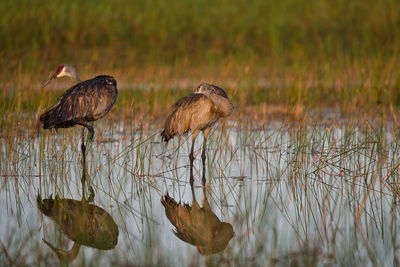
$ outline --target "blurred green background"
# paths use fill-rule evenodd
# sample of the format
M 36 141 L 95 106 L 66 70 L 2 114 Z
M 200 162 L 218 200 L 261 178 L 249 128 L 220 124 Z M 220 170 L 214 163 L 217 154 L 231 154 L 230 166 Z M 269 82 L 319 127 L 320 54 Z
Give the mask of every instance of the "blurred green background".
M 77 67 L 84 79 L 102 73 L 111 74 L 117 78 L 120 88 L 166 88 L 191 90 L 201 81 L 214 82 L 227 88 L 239 107 L 252 105 L 271 104 L 318 106 L 322 104 L 344 107 L 355 106 L 397 105 L 400 101 L 400 83 L 397 77 L 400 30 L 400 2 L 395 0 L 292 0 L 264 1 L 199 0 L 189 1 L 165 0 L 131 1 L 123 0 L 54 1 L 1 0 L 0 5 L 1 18 L 0 35 L 0 76 L 2 80 L 3 102 L 8 101 L 9 108 L 15 106 L 11 99 L 18 96 L 8 92 L 18 90 L 37 89 L 59 63 L 72 63 Z M 176 96 L 161 96 L 153 92 L 152 102 L 168 106 Z M 21 100 L 33 103 L 19 103 L 19 107 L 30 106 L 33 110 L 38 104 L 33 102 L 29 92 L 24 92 Z M 128 93 L 125 100 L 122 93 L 120 101 L 132 104 L 132 93 Z M 136 96 L 135 102 L 147 96 Z
M 157 63 L 169 63 L 189 58 L 200 62 L 217 61 L 227 57 L 240 61 L 256 61 L 260 63 L 270 60 L 292 65 L 292 61 L 350 60 L 362 57 L 391 57 L 398 54 L 400 31 L 400 3 L 395 0 L 291 0 L 269 1 L 262 0 L 246 1 L 214 0 L 197 0 L 191 1 L 159 0 L 139 1 L 117 0 L 60 1 L 2 0 L 0 4 L 1 15 L 0 47 L 3 64 L 14 66 L 20 61 L 33 68 L 48 62 L 53 64 L 67 59 L 74 62 L 100 60 L 117 68 L 126 64 Z

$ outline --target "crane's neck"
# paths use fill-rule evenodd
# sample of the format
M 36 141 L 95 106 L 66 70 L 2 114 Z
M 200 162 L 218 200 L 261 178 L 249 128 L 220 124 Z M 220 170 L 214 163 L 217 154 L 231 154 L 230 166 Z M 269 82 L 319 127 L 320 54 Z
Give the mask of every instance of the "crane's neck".
M 73 246 L 70 250 L 63 250 L 55 247 L 45 240 L 43 240 L 57 255 L 60 260 L 64 262 L 69 262 L 75 259 L 77 256 L 78 255 L 81 244 L 75 242 Z
M 75 72 L 74 76 L 70 78 L 72 78 L 76 83 L 78 83 L 82 82 L 79 77 L 78 72 Z
M 229 99 L 225 97 L 218 94 L 211 94 L 210 96 L 210 100 L 212 101 L 216 109 L 220 114 L 223 117 L 229 116 L 232 113 L 233 109 L 233 105 Z
M 78 83 L 81 82 L 80 77 L 79 79 L 78 71 L 72 66 L 68 66 L 68 68 L 65 68 L 57 77 L 67 76 L 71 78 L 74 82 Z

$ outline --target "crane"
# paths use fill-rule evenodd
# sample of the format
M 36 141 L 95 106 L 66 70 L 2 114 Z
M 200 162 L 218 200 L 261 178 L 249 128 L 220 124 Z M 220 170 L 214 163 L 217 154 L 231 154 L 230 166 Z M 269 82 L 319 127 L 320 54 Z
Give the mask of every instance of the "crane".
M 66 91 L 61 97 L 58 103 L 44 111 L 40 116 L 40 120 L 44 129 L 70 128 L 76 125 L 80 125 L 88 129 L 90 133 L 90 139 L 92 140 L 94 136 L 94 130 L 92 126 L 87 123 L 95 121 L 103 117 L 110 111 L 116 100 L 118 92 L 116 80 L 112 77 L 107 75 L 101 75 L 85 81 L 81 81 L 75 68 L 69 64 L 61 64 L 57 69 L 50 79 L 46 81 L 42 88 L 51 83 L 54 79 L 67 76 L 78 82 Z
M 96 77 L 85 81 L 81 81 L 76 68 L 69 64 L 63 64 L 58 66 L 55 73 L 44 83 L 43 88 L 52 82 L 54 79 L 66 76 L 74 80 L 76 84 L 67 90 L 61 97 L 58 103 L 44 111 L 40 116 L 40 120 L 44 129 L 49 129 L 54 132 L 59 128 L 69 128 L 78 125 L 83 126 L 82 131 L 82 142 L 81 146 L 83 157 L 84 173 L 86 173 L 86 162 L 85 164 L 86 147 L 84 143 L 84 128 L 88 129 L 91 142 L 94 136 L 94 129 L 89 123 L 97 120 L 103 117 L 110 111 L 116 100 L 118 93 L 116 80 L 112 76 L 102 75 Z M 86 175 L 83 175 L 82 180 L 85 181 Z
M 165 122 L 164 129 L 161 135 L 163 140 L 167 142 L 175 136 L 179 136 L 190 131 L 192 134 L 192 142 L 191 151 L 189 156 L 191 168 L 193 165 L 194 157 L 193 153 L 195 141 L 201 130 L 204 138 L 202 154 L 203 169 L 204 169 L 206 157 L 206 141 L 212 126 L 221 118 L 229 116 L 233 110 L 233 106 L 227 95 L 223 89 L 215 85 L 205 83 L 201 83 L 192 94 L 184 97 L 175 103 L 172 107 L 170 113 Z M 203 179 L 205 178 L 203 172 Z

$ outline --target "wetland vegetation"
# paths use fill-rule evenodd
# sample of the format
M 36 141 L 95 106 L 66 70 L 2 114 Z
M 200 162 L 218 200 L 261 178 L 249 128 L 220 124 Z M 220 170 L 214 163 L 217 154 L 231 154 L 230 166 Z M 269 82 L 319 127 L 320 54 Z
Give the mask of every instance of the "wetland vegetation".
M 155 0 L 151 1 L 47 1 L 5 0 L 0 2 L 0 111 L 0 265 L 54 265 L 65 263 L 75 266 L 197 265 L 312 266 L 400 266 L 399 178 L 400 156 L 399 114 L 400 92 L 399 67 L 400 5 L 394 0 L 318 1 L 220 1 L 198 0 L 192 2 Z M 97 136 L 87 147 L 87 199 L 83 197 L 81 178 L 83 174 L 79 127 L 61 130 L 55 135 L 40 128 L 37 122 L 38 114 L 56 102 L 57 98 L 73 84 L 66 80 L 54 82 L 49 88 L 39 89 L 50 73 L 60 63 L 73 63 L 84 80 L 99 74 L 110 74 L 117 80 L 119 92 L 116 104 L 107 116 L 94 124 Z M 190 186 L 189 154 L 191 142 L 190 136 L 172 139 L 168 145 L 161 142 L 160 132 L 169 107 L 179 99 L 193 91 L 200 82 L 214 83 L 224 88 L 235 107 L 232 115 L 214 127 L 208 139 L 206 167 L 202 170 L 201 157 L 202 135 L 198 137 L 195 148 L 194 187 Z M 165 206 L 167 192 L 171 203 L 179 204 L 198 220 L 199 224 L 186 223 L 187 228 L 179 228 L 176 217 Z M 197 238 L 196 231 L 207 233 L 203 239 Z M 104 237 L 112 243 L 97 244 Z M 74 227 L 76 221 L 88 228 Z M 202 186 L 203 172 L 208 181 Z

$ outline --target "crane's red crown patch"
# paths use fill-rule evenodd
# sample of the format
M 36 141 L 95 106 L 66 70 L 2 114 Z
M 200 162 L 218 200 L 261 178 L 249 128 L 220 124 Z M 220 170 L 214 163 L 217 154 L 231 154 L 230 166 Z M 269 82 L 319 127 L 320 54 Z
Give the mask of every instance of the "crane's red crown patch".
M 58 67 L 56 73 L 58 74 L 63 70 L 64 66 L 65 65 L 61 65 L 59 66 Z

